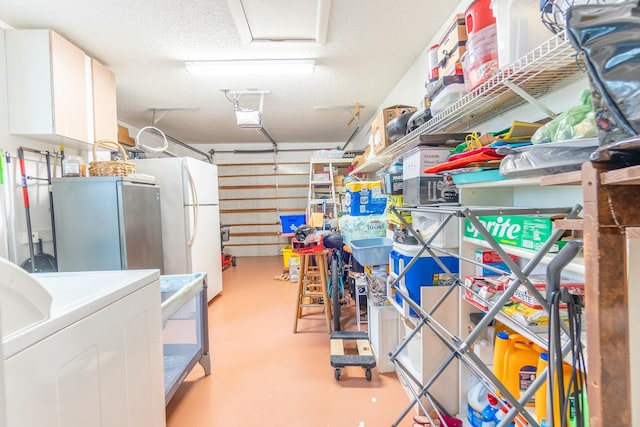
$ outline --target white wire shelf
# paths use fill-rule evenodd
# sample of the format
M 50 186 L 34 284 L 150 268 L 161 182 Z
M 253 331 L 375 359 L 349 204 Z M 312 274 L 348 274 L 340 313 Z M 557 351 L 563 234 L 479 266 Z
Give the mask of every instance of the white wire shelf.
M 514 318 L 503 312 L 498 312 L 495 319 L 509 328 L 533 342 L 537 345 L 546 350 L 549 348 L 547 326 L 538 326 L 532 327 L 524 325 Z M 585 349 L 587 344 L 586 329 L 583 327 L 580 336 L 581 343 Z M 466 297 L 461 298 L 468 304 L 484 313 L 488 311 L 481 308 Z M 568 339 L 567 335 L 563 333 L 562 334 L 561 342 L 563 346 L 567 343 Z M 564 361 L 571 364 L 570 354 L 566 354 Z M 492 307 L 491 303 L 484 301 L 482 302 L 490 308 Z M 462 290 L 466 289 L 463 284 L 460 284 Z M 586 326 L 584 320 L 582 326 Z
M 560 32 L 544 43 L 453 104 L 414 131 L 394 143 L 378 154 L 369 158 L 351 173 L 373 172 L 388 164 L 402 153 L 420 144 L 420 135 L 441 133 L 462 132 L 527 102 L 511 88 L 515 86 L 535 99 L 551 92 L 557 88 L 578 80 L 584 77 L 575 51 L 568 40 L 564 32 Z
M 508 254 L 517 256 L 521 258 L 530 259 L 534 257 L 536 253 L 536 251 L 529 250 L 507 245 L 501 245 L 502 249 Z M 573 259 L 564 269 L 564 270 L 584 275 L 585 271 L 584 258 L 582 254 Z M 483 248 L 492 249 L 491 245 L 486 241 L 469 237 L 464 237 L 463 241 Z M 548 253 L 541 259 L 540 264 L 548 265 L 553 260 L 556 254 L 552 253 Z

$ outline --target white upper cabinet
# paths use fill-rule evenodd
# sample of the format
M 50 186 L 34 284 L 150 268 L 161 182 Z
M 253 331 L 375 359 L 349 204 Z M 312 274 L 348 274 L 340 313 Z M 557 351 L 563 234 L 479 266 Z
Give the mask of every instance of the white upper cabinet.
M 115 75 L 103 65 L 86 55 L 81 49 L 51 30 L 7 30 L 6 35 L 7 72 L 9 107 L 9 129 L 12 134 L 30 135 L 51 141 L 69 143 L 78 142 L 92 144 L 95 139 L 109 139 L 117 142 L 117 129 Z
M 44 135 L 55 135 L 80 141 L 87 142 L 88 130 L 85 53 L 53 31 L 45 30 L 9 30 L 6 34 L 7 66 L 10 132 L 14 134 Z
M 118 141 L 117 115 L 116 92 L 116 80 L 115 75 L 112 71 L 95 59 L 91 58 L 92 93 L 94 140 L 103 140 Z

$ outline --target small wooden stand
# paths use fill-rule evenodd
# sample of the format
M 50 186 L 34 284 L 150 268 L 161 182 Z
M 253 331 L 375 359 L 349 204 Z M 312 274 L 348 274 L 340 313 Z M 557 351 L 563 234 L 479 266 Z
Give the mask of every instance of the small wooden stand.
M 298 281 L 298 290 L 295 320 L 293 330 L 296 334 L 298 321 L 303 317 L 303 307 L 323 307 L 328 331 L 331 332 L 331 302 L 328 296 L 327 287 L 327 277 L 328 273 L 327 260 L 327 250 L 321 252 L 309 254 L 299 253 L 300 259 L 300 267 Z

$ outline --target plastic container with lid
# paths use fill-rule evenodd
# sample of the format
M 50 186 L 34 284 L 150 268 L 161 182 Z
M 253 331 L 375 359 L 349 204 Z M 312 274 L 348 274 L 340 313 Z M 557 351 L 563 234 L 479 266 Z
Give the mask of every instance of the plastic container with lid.
M 467 42 L 467 50 L 461 59 L 466 87 L 468 91 L 471 91 L 498 73 L 499 69 L 498 56 L 497 26 L 493 24 L 483 28 L 477 32 L 475 37 Z
M 444 87 L 433 99 L 431 103 L 430 108 L 433 117 L 437 116 L 452 104 L 456 102 L 468 93 L 467 89 L 464 83 L 455 83 Z
M 429 73 L 428 78 L 428 82 L 433 82 L 439 78 L 439 69 L 438 52 L 439 44 L 435 44 L 428 48 L 428 67 Z
M 504 356 L 504 364 L 503 383 L 507 389 L 514 397 L 519 399 L 535 379 L 537 370 L 539 356 L 542 349 L 527 339 L 523 339 L 520 335 L 515 334 L 508 337 L 513 343 L 509 347 Z M 535 400 L 533 398 L 525 404 L 528 406 L 533 406 Z
M 544 25 L 541 19 L 540 2 L 536 0 L 491 0 L 491 8 L 496 21 L 499 68 L 504 69 L 549 39 L 553 35 Z
M 549 386 L 547 380 L 535 391 L 535 407 L 536 417 L 539 423 L 547 417 L 547 394 Z M 555 409 L 553 426 L 560 426 L 560 418 L 559 407 L 557 374 L 554 372 L 554 393 L 554 407 Z M 548 365 L 549 354 L 543 351 L 539 356 L 536 375 L 540 375 Z M 563 362 L 563 384 L 566 395 L 571 375 L 572 367 L 568 364 Z M 552 425 L 548 421 L 546 425 Z
M 476 33 L 485 28 L 496 23 L 496 19 L 493 15 L 491 9 L 491 0 L 476 0 L 468 7 L 465 13 L 465 21 L 468 38 L 468 40 L 472 40 L 475 37 Z
M 86 176 L 86 166 L 81 156 L 65 156 L 63 163 L 63 177 L 81 177 Z

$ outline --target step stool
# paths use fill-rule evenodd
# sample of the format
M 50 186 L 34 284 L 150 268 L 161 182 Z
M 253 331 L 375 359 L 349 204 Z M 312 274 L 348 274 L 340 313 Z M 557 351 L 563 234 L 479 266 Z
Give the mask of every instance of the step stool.
M 328 274 L 327 259 L 327 255 L 328 251 L 324 250 L 320 252 L 307 254 L 303 253 L 299 253 L 300 263 L 298 278 L 298 290 L 296 312 L 293 332 L 296 333 L 297 329 L 298 320 L 303 317 L 303 307 L 323 307 L 328 332 L 331 332 L 331 302 L 327 292 L 327 278 Z
M 337 331 L 331 333 L 330 339 L 331 345 L 331 353 L 330 360 L 331 366 L 335 368 L 334 375 L 336 380 L 340 380 L 341 374 L 341 368 L 349 366 L 359 366 L 365 369 L 365 376 L 368 382 L 372 380 L 372 373 L 371 369 L 376 366 L 376 361 L 372 351 L 367 332 L 355 331 Z M 345 354 L 344 340 L 355 340 L 358 354 Z

